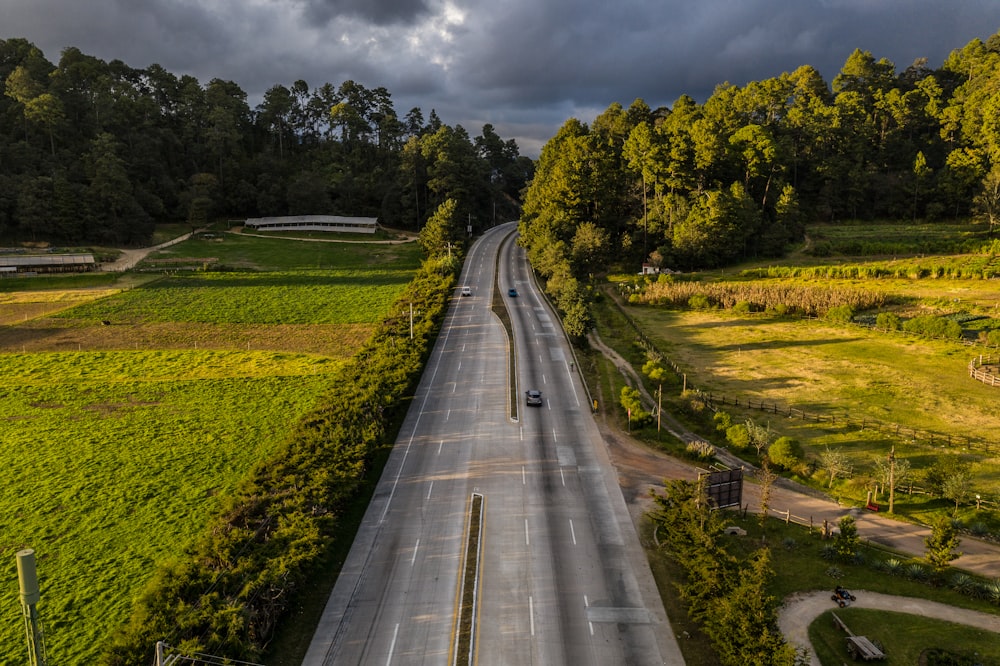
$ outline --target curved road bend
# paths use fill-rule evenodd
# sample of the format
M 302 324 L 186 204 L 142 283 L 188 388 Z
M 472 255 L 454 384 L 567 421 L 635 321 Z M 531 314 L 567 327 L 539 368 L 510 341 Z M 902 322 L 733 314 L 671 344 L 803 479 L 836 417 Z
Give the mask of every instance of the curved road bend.
M 683 664 L 682 659 L 582 387 L 572 368 L 569 349 L 554 317 L 535 290 L 522 250 L 504 241 L 516 228 L 512 223 L 491 230 L 471 247 L 460 284 L 473 289 L 470 298 L 456 295 L 400 434 L 303 663 L 308 666 L 324 664 L 448 664 L 453 656 L 456 604 L 467 511 L 473 492 L 486 498 L 475 661 L 480 664 L 570 664 L 574 666 L 618 664 Z M 520 399 L 518 423 L 509 420 L 506 335 L 490 310 L 494 271 L 501 246 L 499 271 L 502 293 L 515 286 L 520 296 L 506 299 L 512 315 L 520 392 L 533 387 L 543 391 L 544 406 L 528 410 Z

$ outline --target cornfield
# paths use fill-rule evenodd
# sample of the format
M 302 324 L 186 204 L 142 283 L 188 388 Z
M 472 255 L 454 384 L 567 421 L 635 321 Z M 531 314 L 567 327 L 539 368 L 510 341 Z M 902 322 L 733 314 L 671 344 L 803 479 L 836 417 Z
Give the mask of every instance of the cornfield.
M 878 291 L 845 287 L 830 287 L 778 284 L 765 284 L 758 282 L 723 282 L 715 283 L 693 282 L 658 282 L 647 285 L 643 291 L 630 296 L 630 303 L 679 307 L 688 305 L 692 298 L 711 307 L 732 308 L 738 304 L 746 303 L 751 311 L 773 311 L 803 314 L 809 316 L 821 316 L 832 308 L 847 305 L 855 312 L 880 308 L 887 303 L 887 294 Z

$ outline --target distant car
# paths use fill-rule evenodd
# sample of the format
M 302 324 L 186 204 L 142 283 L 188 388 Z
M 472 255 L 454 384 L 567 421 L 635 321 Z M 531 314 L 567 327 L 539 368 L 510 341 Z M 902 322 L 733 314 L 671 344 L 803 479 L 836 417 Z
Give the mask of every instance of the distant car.
M 461 291 L 461 295 L 464 296 L 471 296 L 472 292 L 471 287 L 467 286 L 463 286 Z
M 517 297 L 518 293 L 516 289 L 515 288 L 512 288 L 508 289 L 508 296 L 511 297 Z
M 542 401 L 541 392 L 537 390 L 526 390 L 526 402 L 527 406 L 542 406 L 543 402 Z

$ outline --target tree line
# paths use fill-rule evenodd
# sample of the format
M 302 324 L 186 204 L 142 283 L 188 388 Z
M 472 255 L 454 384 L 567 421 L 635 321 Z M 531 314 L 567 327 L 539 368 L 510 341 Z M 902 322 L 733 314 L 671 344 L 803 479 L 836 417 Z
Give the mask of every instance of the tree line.
M 269 87 L 256 107 L 250 108 L 247 94 L 235 82 L 214 78 L 205 85 L 190 75 L 177 76 L 158 64 L 136 69 L 117 59 L 107 62 L 69 46 L 54 65 L 27 39 L 0 40 L 0 192 L 0 236 L 18 240 L 46 240 L 59 243 L 145 244 L 155 223 L 185 221 L 197 226 L 217 217 L 239 218 L 293 214 L 335 214 L 379 217 L 386 226 L 416 230 L 449 198 L 457 203 L 456 219 L 487 227 L 496 217 L 515 218 L 520 193 L 533 171 L 533 161 L 520 155 L 515 140 L 503 140 L 488 123 L 475 138 L 462 127 L 445 125 L 433 109 L 426 119 L 418 107 L 399 118 L 385 87 L 368 88 L 352 80 L 310 88 L 304 80 Z
M 984 42 L 977 39 L 952 52 L 938 70 L 921 58 L 899 73 L 889 60 L 855 49 L 830 85 L 808 64 L 790 73 L 740 86 L 723 82 L 703 104 L 683 95 L 672 106 L 653 109 L 639 98 L 626 108 L 615 102 L 589 124 L 569 118 L 542 150 L 533 181 L 525 194 L 520 239 L 536 269 L 549 281 L 549 290 L 564 312 L 586 299 L 581 281 L 615 263 L 687 270 L 721 266 L 750 258 L 780 256 L 789 243 L 803 239 L 803 221 L 887 218 L 906 221 L 977 217 L 991 236 L 1000 217 L 1000 32 Z

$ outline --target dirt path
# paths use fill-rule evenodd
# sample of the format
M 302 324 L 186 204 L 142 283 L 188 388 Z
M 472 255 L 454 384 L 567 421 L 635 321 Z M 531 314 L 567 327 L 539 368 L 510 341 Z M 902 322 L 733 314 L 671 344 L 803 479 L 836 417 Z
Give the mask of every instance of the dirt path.
M 122 254 L 114 262 L 102 264 L 101 270 L 107 272 L 123 272 L 132 268 L 150 253 L 174 245 L 190 238 L 194 232 L 191 232 L 157 245 L 145 248 L 122 250 Z
M 855 607 L 899 612 L 964 624 L 994 632 L 1000 633 L 1000 616 L 955 607 L 928 600 L 888 595 L 861 590 L 851 590 L 858 597 L 851 605 Z M 808 637 L 808 626 L 821 614 L 836 607 L 831 598 L 831 590 L 796 593 L 785 599 L 779 612 L 778 625 L 790 644 L 809 648 L 812 666 L 822 666 L 815 655 Z M 859 628 L 851 628 L 860 634 L 865 633 Z

